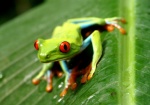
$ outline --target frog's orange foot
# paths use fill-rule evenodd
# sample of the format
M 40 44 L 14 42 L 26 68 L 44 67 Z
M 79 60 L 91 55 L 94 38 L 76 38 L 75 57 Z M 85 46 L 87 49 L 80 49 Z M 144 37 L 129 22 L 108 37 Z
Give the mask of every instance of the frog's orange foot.
M 51 92 L 53 88 L 52 85 L 53 84 L 49 84 L 48 86 L 47 84 L 46 90 L 47 92 Z
M 119 29 L 120 33 L 125 34 L 126 34 L 126 33 L 125 29 L 121 28 Z
M 113 31 L 114 29 L 114 27 L 118 29 L 119 29 L 120 33 L 125 34 L 126 34 L 126 33 L 125 29 L 121 27 L 118 23 L 119 22 L 126 23 L 126 20 L 121 18 L 115 18 L 111 19 L 107 19 L 106 21 L 106 24 L 104 28 L 108 31 Z
M 75 82 L 71 84 L 71 89 L 74 90 L 76 89 L 77 85 L 77 83 Z
M 88 76 L 90 72 L 92 67 L 91 64 L 91 62 L 86 68 L 82 70 L 82 74 L 83 74 L 81 81 L 81 83 L 85 83 L 89 80 L 88 77 Z
M 53 88 L 52 83 L 53 76 L 53 72 L 48 71 L 46 77 L 47 85 L 46 90 L 47 92 L 51 92 Z
M 112 26 L 117 28 L 117 30 L 118 28 L 121 34 L 126 34 L 126 33 L 125 29 L 120 26 L 121 25 L 115 24 L 111 24 Z M 113 29 L 108 28 L 110 27 L 108 24 L 107 28 L 109 29 L 105 29 L 108 31 L 113 31 Z
M 63 97 L 67 94 L 68 88 L 65 88 L 60 94 L 61 97 Z
M 88 79 L 87 80 L 87 75 L 89 74 L 86 74 L 82 76 L 81 83 L 86 83 Z
M 38 79 L 32 79 L 32 83 L 35 85 L 38 85 L 40 82 L 40 80 Z
M 73 68 L 71 74 L 70 72 L 70 76 L 67 84 L 68 86 L 69 87 L 73 90 L 75 90 L 77 86 L 76 79 L 76 77 L 77 79 L 79 75 L 80 77 L 81 73 L 82 72 L 78 71 L 78 66 L 77 66 Z
M 121 22 L 125 24 L 126 22 L 126 20 L 122 18 L 123 19 L 120 19 Z
M 81 80 L 81 83 L 85 83 L 90 80 L 93 76 L 93 74 L 88 74 L 88 73 L 84 75 Z
M 63 72 L 61 71 L 56 71 L 56 75 L 59 77 L 61 77 L 63 74 Z
M 115 27 L 112 25 L 106 24 L 104 27 L 107 31 L 112 32 L 113 31 Z
M 88 76 L 88 80 L 90 80 L 93 76 L 93 74 L 89 74 Z
M 70 77 L 68 85 L 69 86 L 65 86 L 67 87 L 73 89 L 71 90 L 75 90 L 77 86 L 76 80 L 77 74 L 76 76 Z

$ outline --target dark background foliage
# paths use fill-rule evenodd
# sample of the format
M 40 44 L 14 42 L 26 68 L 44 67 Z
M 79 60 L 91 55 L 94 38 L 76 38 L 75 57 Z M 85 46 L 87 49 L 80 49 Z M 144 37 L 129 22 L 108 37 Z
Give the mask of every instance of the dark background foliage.
M 0 24 L 2 24 L 7 21 L 19 15 L 32 8 L 44 2 L 44 0 L 1 0 L 0 3 Z

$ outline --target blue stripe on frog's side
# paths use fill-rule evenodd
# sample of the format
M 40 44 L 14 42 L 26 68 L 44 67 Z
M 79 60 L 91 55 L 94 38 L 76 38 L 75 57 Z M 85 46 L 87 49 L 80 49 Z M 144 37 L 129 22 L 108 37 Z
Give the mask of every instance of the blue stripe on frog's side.
M 75 20 L 77 21 L 72 21 L 72 23 L 77 24 L 78 24 L 91 21 L 92 20 Z
M 93 24 L 94 26 L 95 22 L 94 24 L 91 19 L 87 20 L 80 20 L 72 21 L 73 24 L 77 24 L 80 25 L 81 29 L 87 28 Z
M 81 52 L 90 44 L 91 40 L 91 35 L 89 35 L 83 42 L 82 46 L 81 47 L 80 52 Z
M 65 73 L 69 73 L 69 69 L 65 60 L 63 60 L 59 61 L 59 62 L 62 68 Z

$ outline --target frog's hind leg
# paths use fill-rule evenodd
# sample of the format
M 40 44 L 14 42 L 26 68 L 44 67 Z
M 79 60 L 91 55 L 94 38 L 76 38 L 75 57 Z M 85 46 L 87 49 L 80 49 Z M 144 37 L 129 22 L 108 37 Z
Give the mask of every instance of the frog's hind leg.
M 118 30 L 119 28 L 119 30 L 122 34 L 126 34 L 125 28 L 124 30 L 118 23 L 119 22 L 126 23 L 125 19 L 119 17 L 115 17 L 113 18 L 106 18 L 105 20 L 106 22 L 105 29 L 109 31 L 113 31 L 115 26 Z
M 79 75 L 81 75 L 80 71 L 79 70 L 79 65 L 76 65 L 72 70 L 70 75 L 69 82 L 70 86 L 72 90 L 75 90 L 77 86 L 77 84 L 76 80 Z

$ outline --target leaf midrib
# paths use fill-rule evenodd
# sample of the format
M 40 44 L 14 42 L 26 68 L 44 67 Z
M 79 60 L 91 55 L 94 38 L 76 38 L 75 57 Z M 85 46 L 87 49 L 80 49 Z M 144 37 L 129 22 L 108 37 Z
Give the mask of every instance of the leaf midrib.
M 134 47 L 135 43 L 135 0 L 129 0 L 123 1 L 125 0 L 120 0 L 119 7 L 120 5 L 119 14 L 120 16 L 124 17 L 127 21 L 126 27 L 127 33 L 127 35 L 125 36 L 120 36 L 119 39 L 119 45 L 118 43 L 119 49 L 118 55 L 119 61 L 119 66 L 118 64 L 119 74 L 119 105 L 135 105 L 135 45 Z

